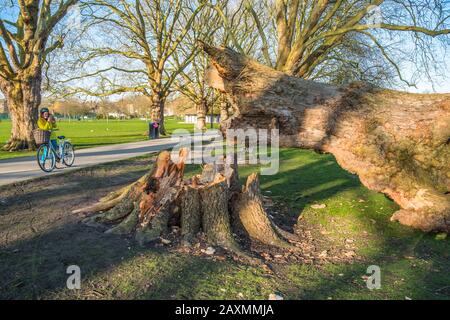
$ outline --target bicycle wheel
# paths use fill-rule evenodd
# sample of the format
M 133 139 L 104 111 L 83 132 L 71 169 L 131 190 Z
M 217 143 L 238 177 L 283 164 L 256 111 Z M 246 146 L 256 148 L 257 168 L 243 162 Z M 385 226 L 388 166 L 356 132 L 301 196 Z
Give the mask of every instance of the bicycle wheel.
M 54 151 L 50 148 L 48 144 L 44 144 L 39 147 L 39 148 L 37 152 L 37 161 L 39 166 L 43 171 L 48 172 L 52 172 L 56 165 L 56 159 Z
M 62 157 L 62 160 L 65 165 L 69 167 L 73 165 L 75 157 L 75 154 L 73 145 L 69 142 L 65 142 L 64 145 L 64 153 Z

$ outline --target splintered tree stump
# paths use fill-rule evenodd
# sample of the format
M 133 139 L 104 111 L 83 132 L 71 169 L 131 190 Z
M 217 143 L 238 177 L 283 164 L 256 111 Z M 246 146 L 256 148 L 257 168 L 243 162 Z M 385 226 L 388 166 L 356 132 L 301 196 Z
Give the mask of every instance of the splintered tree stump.
M 301 79 L 267 67 L 228 48 L 216 48 L 201 42 L 199 44 L 210 57 L 211 64 L 206 77 L 209 85 L 225 93 L 236 111 L 234 115 L 221 123 L 222 130 L 233 129 L 278 129 L 280 146 L 305 148 L 333 154 L 341 167 L 358 175 L 361 181 L 367 188 L 384 193 L 402 208 L 393 214 L 392 219 L 424 231 L 439 230 L 448 232 L 450 228 L 450 94 L 414 94 L 379 88 L 363 83 L 355 83 L 340 87 Z
M 237 197 L 235 202 L 233 202 L 233 208 L 234 216 L 240 221 L 250 237 L 259 240 L 260 242 L 274 246 L 283 247 L 289 247 L 288 243 L 282 239 L 279 233 L 273 225 L 265 211 L 261 197 L 260 192 L 258 176 L 255 172 L 248 177 L 246 185 L 241 193 Z
M 180 221 L 181 231 L 181 235 L 185 241 L 189 242 L 201 231 L 202 227 L 201 220 L 202 220 L 201 211 L 200 201 L 201 201 L 199 190 L 197 188 L 187 185 L 186 185 L 181 196 L 181 212 L 182 212 Z
M 240 187 L 236 161 L 233 165 L 217 165 L 205 164 L 201 174 L 188 179 L 183 178 L 184 168 L 188 150 L 180 150 L 178 163 L 172 162 L 169 151 L 164 151 L 159 154 L 151 171 L 135 182 L 100 199 L 99 203 L 73 211 L 77 213 L 95 213 L 84 221 L 89 224 L 105 224 L 111 227 L 105 232 L 124 235 L 133 235 L 141 245 L 158 239 L 173 226 L 180 227 L 182 240 L 186 244 L 191 243 L 201 232 L 211 245 L 220 246 L 238 256 L 249 263 L 259 263 L 259 259 L 244 251 L 234 234 L 246 235 L 249 240 L 276 247 L 287 248 L 293 247 L 287 240 L 295 240 L 296 236 L 275 226 L 265 211 L 260 193 L 257 173 L 250 175 L 245 186 Z
M 226 182 L 224 176 L 219 175 L 212 182 L 200 189 L 201 196 L 202 218 L 202 225 L 207 238 L 212 244 L 223 246 L 230 246 L 235 245 L 231 231 L 230 222 L 230 217 L 228 209 L 228 198 Z

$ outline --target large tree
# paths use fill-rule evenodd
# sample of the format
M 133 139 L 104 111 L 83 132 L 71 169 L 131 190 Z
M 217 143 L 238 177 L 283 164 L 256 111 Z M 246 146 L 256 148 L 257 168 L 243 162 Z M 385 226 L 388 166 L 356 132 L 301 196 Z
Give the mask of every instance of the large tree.
M 15 18 L 6 18 L 3 14 L 0 19 L 0 89 L 7 101 L 12 123 L 12 128 L 10 140 L 3 148 L 10 151 L 35 147 L 32 131 L 36 125 L 38 110 L 41 100 L 42 69 L 47 56 L 55 49 L 62 46 L 62 38 L 49 42 L 52 33 L 58 22 L 62 20 L 71 6 L 78 0 L 59 1 L 57 5 L 50 0 L 20 0 L 8 7 L 12 17 L 15 13 Z M 3 10 L 9 6 L 4 4 Z
M 139 92 L 151 98 L 151 116 L 153 120 L 159 120 L 161 124 L 160 129 L 164 134 L 164 105 L 176 78 L 193 60 L 198 49 L 194 47 L 186 48 L 184 59 L 178 64 L 173 63 L 174 54 L 188 35 L 195 24 L 204 6 L 203 1 L 187 0 L 145 0 L 139 1 L 117 0 L 97 0 L 85 2 L 85 15 L 89 16 L 88 33 L 90 40 L 83 39 L 78 60 L 73 69 L 86 70 L 76 78 L 71 75 L 65 82 L 69 87 L 69 92 L 101 97 L 128 92 Z M 90 81 L 88 87 L 81 85 L 74 87 L 72 81 L 82 79 L 90 78 L 98 84 L 95 89 Z
M 226 15 L 222 15 L 225 26 L 233 24 L 228 30 L 229 40 L 227 44 L 237 51 L 255 58 L 266 65 L 295 76 L 329 82 L 343 82 L 360 79 L 378 83 L 382 81 L 394 84 L 392 75 L 397 74 L 397 78 L 408 85 L 413 85 L 402 68 L 409 62 L 408 69 L 414 68 L 424 75 L 430 75 L 434 67 L 433 63 L 440 58 L 439 41 L 431 41 L 435 37 L 447 43 L 445 35 L 449 34 L 450 14 L 448 4 L 441 1 L 371 0 L 353 0 L 349 1 L 339 0 L 239 0 L 248 13 L 245 18 L 238 21 L 232 20 Z M 245 43 L 239 38 L 234 36 L 242 26 L 248 24 L 248 14 L 254 19 L 253 29 L 259 34 L 259 41 L 251 43 L 254 54 L 249 54 Z
M 207 59 L 203 54 L 199 53 L 199 55 L 187 72 L 180 73 L 180 77 L 175 83 L 175 88 L 195 104 L 197 119 L 196 128 L 200 130 L 206 129 L 206 117 L 209 107 L 212 107 L 214 96 L 214 90 L 206 84 L 204 75 L 207 67 Z
M 367 187 L 387 194 L 402 207 L 392 216 L 401 223 L 425 230 L 450 230 L 450 210 L 448 164 L 450 160 L 450 114 L 449 95 L 416 95 L 384 89 L 362 83 L 356 83 L 340 87 L 301 79 L 315 70 L 315 57 L 320 64 L 329 54 L 327 39 L 334 39 L 337 46 L 342 45 L 347 28 L 363 31 L 373 28 L 370 24 L 361 25 L 370 4 L 380 4 L 384 1 L 276 1 L 277 11 L 281 17 L 277 23 L 282 27 L 290 21 L 298 32 L 311 31 L 304 37 L 318 40 L 314 45 L 305 47 L 296 36 L 290 37 L 288 54 L 277 52 L 277 64 L 272 64 L 269 40 L 265 39 L 259 55 L 256 51 L 255 30 L 263 37 L 266 24 L 247 19 L 257 13 L 251 6 L 245 5 L 250 15 L 243 17 L 244 26 L 256 26 L 254 32 L 240 32 L 233 27 L 233 19 L 242 13 L 238 8 L 230 14 L 227 9 L 214 6 L 223 20 L 225 38 L 229 38 L 239 52 L 258 55 L 259 59 L 276 68 L 265 66 L 229 48 L 215 48 L 200 41 L 200 45 L 210 57 L 213 65 L 208 74 L 207 81 L 213 87 L 227 94 L 237 112 L 224 123 L 222 129 L 272 128 L 279 129 L 281 146 L 308 148 L 333 153 L 341 166 L 358 175 Z M 119 234 L 133 234 L 140 243 L 155 240 L 175 226 L 183 240 L 189 242 L 201 230 L 210 244 L 221 246 L 254 263 L 258 261 L 241 250 L 235 236 L 245 237 L 269 245 L 288 248 L 295 237 L 276 226 L 265 212 L 256 174 L 250 175 L 245 186 L 239 184 L 237 162 L 221 164 L 204 165 L 202 173 L 186 180 L 183 176 L 187 150 L 181 149 L 176 164 L 167 151 L 159 154 L 151 171 L 134 183 L 104 197 L 98 203 L 75 211 L 99 213 L 86 219 L 87 223 L 105 223 L 111 226 L 108 232 Z M 385 25 L 385 29 L 399 29 L 419 34 L 441 35 L 447 32 L 443 29 L 428 30 L 418 26 Z M 298 20 L 298 10 L 289 11 L 288 7 L 309 5 L 304 17 L 307 27 Z M 279 40 L 288 35 L 289 31 L 278 32 Z M 328 21 L 331 27 L 326 31 L 320 27 Z M 305 55 L 298 56 L 297 46 L 303 48 Z M 441 17 L 438 27 L 444 24 L 446 17 Z
M 450 230 L 450 178 L 448 174 L 450 159 L 450 95 L 419 95 L 387 90 L 360 83 L 339 87 L 301 79 L 263 65 L 228 48 L 216 48 L 200 43 L 211 59 L 213 65 L 207 76 L 208 83 L 215 88 L 227 93 L 238 112 L 227 121 L 222 129 L 233 128 L 243 129 L 268 128 L 279 129 L 281 146 L 309 148 L 334 154 L 339 164 L 346 169 L 357 174 L 368 188 L 383 192 L 393 198 L 402 207 L 392 217 L 404 224 L 425 230 Z M 223 247 L 248 263 L 257 264 L 260 260 L 240 247 L 240 240 L 246 239 L 261 244 L 292 250 L 298 237 L 278 227 L 264 209 L 264 198 L 260 194 L 258 176 L 251 173 L 244 187 L 240 183 L 236 158 L 223 162 L 203 165 L 202 173 L 187 179 L 183 175 L 189 150 L 181 149 L 176 161 L 167 150 L 159 153 L 151 170 L 137 181 L 104 197 L 97 203 L 74 211 L 74 213 L 97 213 L 85 219 L 86 224 L 95 226 L 99 223 L 109 225 L 108 233 L 133 236 L 142 244 L 165 237 L 174 229 L 187 245 L 201 232 L 210 244 Z
M 202 130 L 206 129 L 206 115 L 209 108 L 212 108 L 217 96 L 215 90 L 210 87 L 206 84 L 204 75 L 208 65 L 208 58 L 197 44 L 198 39 L 209 42 L 213 42 L 218 32 L 221 28 L 220 21 L 220 17 L 216 14 L 216 10 L 210 7 L 205 7 L 199 15 L 192 27 L 179 47 L 174 53 L 173 58 L 174 69 L 181 69 L 180 72 L 174 83 L 174 89 L 180 92 L 193 102 L 196 108 L 197 118 L 197 129 Z M 182 69 L 181 68 L 183 64 L 189 57 L 193 49 L 195 50 L 195 56 L 188 67 Z M 227 1 L 223 1 L 220 6 L 226 7 Z

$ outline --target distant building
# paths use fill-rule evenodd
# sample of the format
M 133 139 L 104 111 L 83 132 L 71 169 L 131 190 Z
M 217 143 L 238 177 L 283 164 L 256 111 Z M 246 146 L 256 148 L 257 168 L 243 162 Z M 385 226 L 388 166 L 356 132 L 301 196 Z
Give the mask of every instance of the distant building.
M 165 108 L 165 115 L 174 115 L 184 120 L 185 123 L 193 123 L 193 124 L 197 123 L 197 112 L 195 104 L 191 100 L 184 96 L 181 96 L 167 102 Z M 214 106 L 213 111 L 213 123 L 220 123 L 219 109 L 217 106 Z M 209 109 L 205 119 L 206 123 L 211 123 L 211 112 Z
M 194 114 L 196 113 L 195 109 L 195 105 L 193 104 L 191 100 L 184 96 L 183 96 L 170 100 L 168 100 L 165 105 L 164 110 L 164 115 L 167 116 L 174 116 L 183 117 L 186 115 L 190 114 Z
M 121 112 L 109 112 L 108 115 L 109 117 L 118 119 L 122 118 L 126 118 L 128 116 L 125 113 Z

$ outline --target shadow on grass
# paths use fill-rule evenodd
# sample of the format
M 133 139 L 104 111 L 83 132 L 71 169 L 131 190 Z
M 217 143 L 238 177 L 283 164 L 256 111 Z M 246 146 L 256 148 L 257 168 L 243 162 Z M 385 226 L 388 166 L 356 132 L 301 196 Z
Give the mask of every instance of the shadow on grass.
M 67 276 L 66 267 L 73 264 L 81 266 L 83 278 L 89 278 L 89 275 L 102 273 L 134 255 L 128 248 L 128 241 L 121 237 L 104 234 L 100 229 L 89 228 L 79 222 L 83 217 L 69 213 L 75 208 L 86 205 L 89 200 L 93 202 L 106 193 L 136 180 L 148 171 L 148 160 L 141 158 L 100 165 L 60 175 L 47 177 L 2 188 L 0 192 L 4 195 L 1 200 L 7 204 L 0 206 L 0 234 L 1 238 L 0 263 L 0 297 L 4 299 L 15 299 L 19 298 L 30 299 L 43 298 L 47 295 L 65 288 Z
M 448 273 L 448 266 L 450 262 L 448 254 L 448 244 L 436 245 L 434 237 L 412 230 L 403 230 L 403 226 L 394 227 L 388 232 L 381 223 L 372 233 L 376 235 L 376 241 L 368 244 L 376 246 L 365 253 L 361 252 L 362 260 L 349 264 L 336 265 L 330 264 L 315 270 L 304 271 L 303 266 L 284 266 L 290 282 L 285 288 L 291 299 L 397 299 L 401 300 L 410 299 L 450 299 L 450 277 Z M 368 272 L 367 268 L 374 265 L 380 267 L 381 285 L 380 289 L 368 290 L 367 283 L 368 277 L 373 274 Z M 357 218 L 361 224 L 362 229 L 370 229 L 374 226 L 367 222 L 366 219 Z M 298 290 L 299 286 L 303 290 Z
M 4 205 L 0 205 L 0 215 L 5 214 L 16 207 L 20 208 L 26 201 L 30 202 L 30 206 L 39 206 L 44 202 L 54 204 L 58 203 L 60 197 L 67 197 L 67 195 L 74 195 L 75 200 L 74 205 L 78 200 L 76 197 L 77 192 L 91 192 L 90 197 L 95 197 L 105 189 L 113 187 L 119 187 L 126 183 L 131 183 L 139 177 L 145 174 L 149 170 L 137 170 L 126 174 L 120 173 L 110 175 L 101 182 L 96 181 L 96 178 L 102 179 L 102 177 L 96 177 L 84 168 L 77 172 L 68 172 L 57 175 L 40 178 L 33 180 L 33 181 L 42 185 L 38 188 L 33 188 L 33 191 L 27 189 L 27 185 L 29 181 L 15 183 L 14 186 L 1 187 L 4 189 L 8 187 L 17 189 L 17 192 L 8 196 L 2 198 Z M 61 182 L 70 174 L 76 177 L 76 181 L 65 183 Z M 56 206 L 55 210 L 59 210 Z
M 18 242 L 2 250 L 0 254 L 1 261 L 0 266 L 0 280 L 1 286 L 0 295 L 1 299 L 35 299 L 44 298 L 48 294 L 65 288 L 67 279 L 66 268 L 70 265 L 77 265 L 81 268 L 83 279 L 95 273 L 105 272 L 125 259 L 130 259 L 130 254 L 126 243 L 122 238 L 106 235 L 97 230 L 90 229 L 78 223 L 71 223 L 23 241 Z

